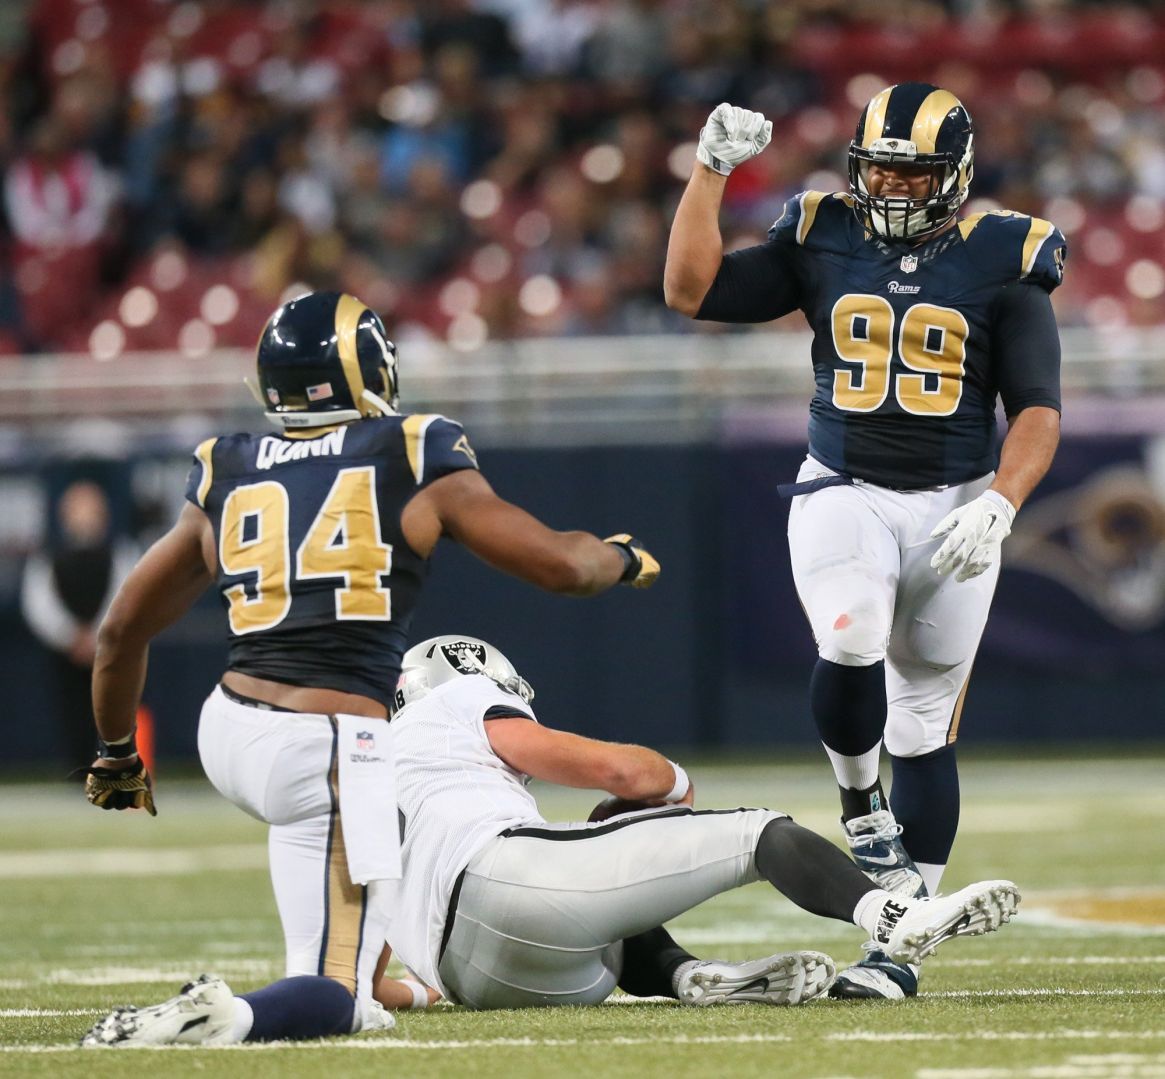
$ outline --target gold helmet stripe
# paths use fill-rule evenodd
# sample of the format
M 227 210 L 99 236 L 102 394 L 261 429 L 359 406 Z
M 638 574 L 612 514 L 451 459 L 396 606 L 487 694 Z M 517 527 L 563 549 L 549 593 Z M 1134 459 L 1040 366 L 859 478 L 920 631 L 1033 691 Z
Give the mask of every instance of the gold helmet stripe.
M 338 352 L 344 374 L 355 408 L 363 415 L 370 415 L 370 407 L 362 400 L 365 386 L 359 363 L 356 336 L 359 319 L 367 307 L 354 296 L 342 294 L 337 304 L 334 320 Z
M 1032 217 L 1030 221 L 1029 230 L 1023 246 L 1021 260 L 1021 278 L 1029 275 L 1034 267 L 1035 261 L 1043 245 L 1052 233 L 1055 226 L 1049 221 Z
M 891 86 L 878 93 L 870 102 L 867 108 L 866 117 L 861 144 L 865 148 L 869 148 L 873 141 L 881 137 L 885 121 L 886 113 L 890 97 L 895 87 Z
M 961 103 L 951 92 L 941 89 L 935 89 L 925 98 L 916 113 L 910 136 L 919 154 L 931 154 L 935 152 L 937 136 L 944 120 L 951 110 L 960 107 Z

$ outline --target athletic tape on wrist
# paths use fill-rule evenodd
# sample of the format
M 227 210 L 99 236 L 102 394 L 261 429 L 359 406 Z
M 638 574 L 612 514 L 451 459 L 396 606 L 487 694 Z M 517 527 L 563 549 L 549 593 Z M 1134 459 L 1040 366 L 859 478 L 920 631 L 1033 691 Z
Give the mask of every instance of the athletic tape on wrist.
M 683 799 L 689 790 L 690 782 L 684 769 L 673 761 L 668 761 L 675 773 L 675 782 L 671 791 L 663 797 L 663 801 L 669 803 L 677 802 Z
M 428 989 L 422 984 L 407 979 L 402 982 L 412 992 L 413 1000 L 409 1010 L 420 1010 L 429 1007 L 429 998 Z

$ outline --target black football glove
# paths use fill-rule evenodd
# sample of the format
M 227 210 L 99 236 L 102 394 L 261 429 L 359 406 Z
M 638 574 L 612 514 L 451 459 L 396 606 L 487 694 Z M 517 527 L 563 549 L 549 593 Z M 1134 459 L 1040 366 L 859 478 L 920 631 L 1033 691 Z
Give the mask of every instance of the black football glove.
M 626 562 L 626 568 L 619 579 L 621 583 L 629 584 L 632 588 L 646 588 L 651 586 L 660 575 L 660 564 L 643 546 L 638 540 L 629 534 L 616 534 L 603 541 L 616 547 L 623 555 Z
M 85 787 L 86 798 L 91 804 L 106 810 L 122 810 L 132 808 L 144 808 L 154 817 L 157 813 L 152 793 L 151 778 L 143 762 L 138 759 L 121 767 L 92 766 L 87 769 Z

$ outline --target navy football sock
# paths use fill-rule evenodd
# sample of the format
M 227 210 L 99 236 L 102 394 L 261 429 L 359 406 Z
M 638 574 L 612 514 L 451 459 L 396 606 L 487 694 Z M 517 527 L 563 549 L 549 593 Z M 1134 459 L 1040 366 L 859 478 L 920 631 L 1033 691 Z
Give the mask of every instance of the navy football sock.
M 915 862 L 945 865 L 953 845 L 959 821 L 960 795 L 955 748 L 953 744 L 919 757 L 892 757 L 893 782 L 891 800 L 896 819 L 902 826 L 902 844 Z
M 830 749 L 839 754 L 856 757 L 868 752 L 883 738 L 887 714 L 887 705 L 884 661 L 867 666 L 846 666 L 819 658 L 812 673 L 810 684 L 810 701 L 812 714 L 822 742 Z
M 321 976 L 301 976 L 283 979 L 258 990 L 240 995 L 251 1006 L 255 1021 L 245 1041 L 302 1040 L 351 1033 L 356 1001 L 345 987 L 333 979 Z

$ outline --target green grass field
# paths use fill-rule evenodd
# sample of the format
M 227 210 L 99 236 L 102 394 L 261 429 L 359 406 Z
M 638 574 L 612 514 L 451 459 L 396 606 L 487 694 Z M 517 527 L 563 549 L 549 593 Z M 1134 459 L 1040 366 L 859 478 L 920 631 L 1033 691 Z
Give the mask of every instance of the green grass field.
M 1006 760 L 965 757 L 963 827 L 944 886 L 948 891 L 978 878 L 1009 877 L 1025 894 L 1018 919 L 991 937 L 953 941 L 925 964 L 922 996 L 904 1004 L 819 1002 L 791 1010 L 751 1006 L 699 1010 L 664 1002 L 613 1002 L 597 1008 L 474 1014 L 445 1006 L 401 1016 L 396 1031 L 321 1043 L 194 1049 L 80 1051 L 75 1040 L 96 1018 L 115 1004 L 155 1002 L 204 969 L 222 974 L 241 992 L 281 975 L 280 934 L 266 873 L 263 829 L 198 781 L 160 779 L 158 818 L 93 811 L 70 786 L 0 785 L 0 876 L 4 926 L 0 941 L 0 1075 L 113 1075 L 380 1076 L 391 1072 L 474 1077 L 659 1076 L 921 1077 L 925 1079 L 1165 1077 L 1165 758 L 1159 748 L 1127 759 L 1044 759 L 1019 750 Z M 762 884 L 720 897 L 672 924 L 677 939 L 699 955 L 741 958 L 792 948 L 820 948 L 845 963 L 859 955 L 860 931 L 803 914 Z M 769 804 L 836 839 L 834 794 L 825 762 L 690 766 L 702 807 Z M 540 799 L 551 820 L 584 816 L 597 797 L 541 790 Z

